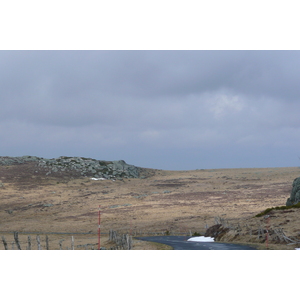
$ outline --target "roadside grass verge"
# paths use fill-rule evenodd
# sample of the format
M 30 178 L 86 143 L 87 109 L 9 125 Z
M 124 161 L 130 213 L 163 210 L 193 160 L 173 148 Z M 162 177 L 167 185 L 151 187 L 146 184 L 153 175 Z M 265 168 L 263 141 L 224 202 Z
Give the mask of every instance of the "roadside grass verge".
M 170 246 L 163 244 L 155 242 L 144 241 L 133 238 L 133 246 L 132 250 L 172 250 L 174 249 Z

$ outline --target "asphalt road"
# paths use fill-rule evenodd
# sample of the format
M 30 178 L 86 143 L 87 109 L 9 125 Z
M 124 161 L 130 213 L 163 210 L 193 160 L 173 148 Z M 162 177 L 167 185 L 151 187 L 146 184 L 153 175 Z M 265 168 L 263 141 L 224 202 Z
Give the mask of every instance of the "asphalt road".
M 151 236 L 147 237 L 140 237 L 135 239 L 137 239 L 147 241 L 160 243 L 165 244 L 171 246 L 175 250 L 255 250 L 257 249 L 251 247 L 242 245 L 225 243 L 211 242 L 191 242 L 186 240 L 190 238 L 191 237 L 181 236 Z

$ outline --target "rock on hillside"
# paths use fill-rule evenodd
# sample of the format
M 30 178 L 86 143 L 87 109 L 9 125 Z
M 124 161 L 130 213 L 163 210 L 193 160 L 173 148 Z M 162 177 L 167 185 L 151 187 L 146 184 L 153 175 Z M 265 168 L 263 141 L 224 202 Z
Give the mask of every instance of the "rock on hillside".
M 34 156 L 28 156 L 14 157 L 4 156 L 0 156 L 0 165 L 13 165 L 22 164 L 28 162 L 36 162 L 42 159 L 44 159 Z
M 300 202 L 300 177 L 294 179 L 292 187 L 292 192 L 291 190 L 290 198 L 287 199 L 286 206 L 289 206 L 294 205 Z
M 33 156 L 11 157 L 5 157 L 1 156 L 0 159 L 0 165 L 13 165 L 31 163 L 35 163 L 36 167 L 36 172 L 44 171 L 48 175 L 54 175 L 60 173 L 69 173 L 76 174 L 79 176 L 91 176 L 97 178 L 115 179 L 126 178 L 139 178 L 140 168 L 132 165 L 126 164 L 126 162 L 122 160 L 114 161 L 107 161 L 81 157 L 70 157 L 62 156 L 58 158 L 49 159 Z

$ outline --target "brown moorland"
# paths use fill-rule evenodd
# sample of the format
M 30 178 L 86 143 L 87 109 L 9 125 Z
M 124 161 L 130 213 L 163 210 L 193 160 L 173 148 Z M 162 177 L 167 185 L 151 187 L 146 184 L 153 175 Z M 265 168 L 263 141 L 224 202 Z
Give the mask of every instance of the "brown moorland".
M 293 180 L 300 175 L 299 167 L 273 168 L 208 169 L 185 171 L 171 171 L 151 169 L 142 169 L 142 178 L 128 178 L 120 180 L 101 180 L 95 181 L 87 177 L 72 177 L 66 174 L 48 176 L 36 173 L 34 163 L 29 162 L 20 165 L 0 166 L 0 233 L 10 244 L 13 240 L 13 232 L 18 230 L 21 243 L 25 249 L 28 233 L 34 238 L 39 233 L 43 244 L 47 232 L 53 249 L 58 249 L 58 241 L 64 239 L 69 246 L 69 238 L 73 233 L 77 249 L 84 249 L 79 245 L 88 244 L 97 244 L 98 205 L 101 205 L 101 229 L 103 245 L 108 245 L 107 234 L 110 229 L 134 235 L 148 234 L 179 233 L 185 234 L 195 232 L 204 233 L 206 228 L 215 224 L 216 217 L 221 218 L 228 224 L 252 227 L 251 238 L 241 235 L 229 238 L 228 234 L 221 240 L 257 244 L 264 248 L 264 239 L 256 239 L 255 230 L 261 226 L 266 226 L 265 217 L 257 218 L 253 217 L 267 208 L 284 205 L 290 194 Z M 287 236 L 300 239 L 300 223 L 297 209 L 285 211 L 275 211 L 268 226 L 280 226 Z M 134 249 L 157 249 L 149 243 L 134 241 Z M 274 244 L 273 249 L 293 249 L 295 246 L 287 246 L 283 244 Z M 0 249 L 5 249 L 1 241 Z

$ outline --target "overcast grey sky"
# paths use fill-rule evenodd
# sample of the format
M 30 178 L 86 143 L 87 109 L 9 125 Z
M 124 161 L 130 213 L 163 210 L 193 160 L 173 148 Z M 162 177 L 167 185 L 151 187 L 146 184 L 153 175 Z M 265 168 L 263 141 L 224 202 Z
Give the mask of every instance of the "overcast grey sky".
M 128 163 L 143 167 L 177 170 L 212 168 L 263 167 L 299 166 L 300 152 L 300 51 L 206 51 L 0 51 L 0 126 L 1 156 L 35 155 L 49 158 L 61 156 L 81 156 L 107 160 L 123 159 Z

